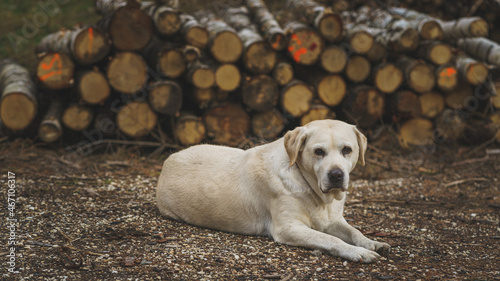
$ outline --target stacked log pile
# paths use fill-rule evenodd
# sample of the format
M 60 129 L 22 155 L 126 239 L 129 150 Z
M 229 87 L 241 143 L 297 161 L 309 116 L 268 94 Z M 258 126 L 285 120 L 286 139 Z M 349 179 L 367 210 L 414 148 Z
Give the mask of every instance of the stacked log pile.
M 500 142 L 500 99 L 496 92 L 500 87 L 500 44 L 488 39 L 489 25 L 484 19 L 470 15 L 452 20 L 408 9 L 404 0 L 402 7 L 359 6 L 362 1 L 335 1 L 287 0 L 283 13 L 275 17 L 262 0 L 245 0 L 241 6 L 199 11 L 190 15 L 179 10 L 174 1 L 96 0 L 96 7 L 103 19 L 94 25 L 79 26 L 47 35 L 35 49 L 39 57 L 33 80 L 27 70 L 9 60 L 0 63 L 1 125 L 11 135 L 27 130 L 30 124 L 36 123 L 38 139 L 48 143 L 67 138 L 92 135 L 104 138 L 138 139 L 151 138 L 187 146 L 208 141 L 237 147 L 252 136 L 272 141 L 286 130 L 318 119 L 335 118 L 354 123 L 368 134 L 381 124 L 389 124 L 397 130 L 400 144 L 405 147 L 450 141 L 476 145 L 497 137 Z

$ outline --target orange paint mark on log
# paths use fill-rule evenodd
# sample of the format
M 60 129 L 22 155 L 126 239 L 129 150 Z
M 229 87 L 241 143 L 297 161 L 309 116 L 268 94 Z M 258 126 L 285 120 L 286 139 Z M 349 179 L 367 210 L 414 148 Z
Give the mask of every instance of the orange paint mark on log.
M 42 63 L 41 66 L 44 70 L 51 70 L 49 69 L 53 68 L 55 62 L 57 61 L 58 63 L 58 68 L 61 69 L 62 69 L 62 62 L 60 58 L 59 54 L 55 53 L 53 57 L 49 64 Z
M 44 75 L 39 78 L 42 81 L 44 81 L 49 78 L 53 76 L 58 74 L 62 74 L 62 70 L 57 70 L 59 71 L 53 71 L 48 73 Z
M 293 57 L 296 62 L 299 62 L 300 60 L 300 56 L 302 56 L 302 55 L 307 53 L 307 52 L 306 48 L 300 48 L 300 49 L 293 53 Z
M 89 54 L 92 52 L 93 38 L 94 40 L 93 29 L 91 26 L 88 30 L 89 37 L 88 46 L 88 54 Z
M 439 74 L 441 75 L 439 76 L 445 76 L 450 77 L 456 74 L 457 73 L 456 69 L 455 69 L 451 67 L 447 68 Z

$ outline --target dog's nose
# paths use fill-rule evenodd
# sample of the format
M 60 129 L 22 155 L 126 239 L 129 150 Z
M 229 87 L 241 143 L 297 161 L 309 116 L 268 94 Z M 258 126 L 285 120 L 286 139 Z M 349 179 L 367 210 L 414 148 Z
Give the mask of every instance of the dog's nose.
M 338 168 L 337 168 L 329 171 L 328 175 L 330 182 L 334 183 L 338 183 L 343 181 L 344 174 L 342 170 Z

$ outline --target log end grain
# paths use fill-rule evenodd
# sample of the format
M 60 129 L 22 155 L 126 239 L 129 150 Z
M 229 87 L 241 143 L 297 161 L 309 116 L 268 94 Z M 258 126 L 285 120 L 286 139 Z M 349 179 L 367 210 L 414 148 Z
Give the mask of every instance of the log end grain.
M 153 23 L 151 18 L 138 7 L 130 6 L 123 6 L 114 12 L 108 27 L 108 31 L 112 39 L 113 44 L 115 48 L 121 51 L 137 51 L 142 49 L 147 45 L 151 38 L 153 33 Z
M 245 82 L 243 86 L 242 93 L 242 99 L 244 104 L 248 107 L 253 110 L 260 111 L 266 111 L 270 110 L 276 106 L 278 102 L 279 98 L 279 90 L 276 81 L 269 76 L 265 75 L 257 75 L 248 78 Z
M 347 92 L 346 88 L 346 84 L 344 80 L 341 76 L 334 74 L 330 74 L 325 76 L 320 80 L 316 89 L 319 97 L 323 102 L 325 104 L 329 106 L 336 106 L 340 104 L 343 100 Z
M 319 104 L 314 104 L 316 105 L 312 105 L 310 110 L 306 114 L 301 117 L 300 122 L 301 126 L 303 126 L 310 122 L 314 121 L 315 120 L 334 119 L 336 118 L 336 114 L 331 109 L 326 106 Z
M 421 118 L 415 118 L 407 121 L 402 124 L 399 131 L 398 137 L 400 144 L 403 148 L 408 148 L 412 146 L 422 146 L 431 144 L 433 142 L 434 126 L 431 120 Z
M 344 49 L 338 46 L 330 45 L 325 49 L 321 55 L 320 60 L 320 64 L 323 69 L 331 73 L 339 73 L 343 71 L 347 63 L 347 55 Z
M 2 120 L 2 125 L 14 131 L 20 131 L 25 129 L 32 123 L 36 116 L 37 110 L 37 105 L 36 101 L 31 98 L 23 93 L 12 92 L 4 96 L 0 102 L 0 120 Z
M 147 72 L 147 66 L 141 56 L 135 53 L 129 52 L 121 52 L 112 58 L 108 66 L 107 75 L 108 80 L 111 87 L 119 92 L 126 94 L 133 94 L 139 91 L 145 84 L 148 77 Z
M 92 70 L 84 73 L 80 78 L 77 84 L 79 96 L 80 96 L 81 100 L 88 104 L 103 104 L 106 99 L 110 96 L 111 90 L 106 78 L 100 71 Z
M 268 140 L 272 140 L 278 137 L 285 127 L 284 118 L 276 109 L 268 111 L 257 113 L 253 116 L 251 121 L 252 129 L 252 133 L 258 137 L 264 139 Z
M 497 129 L 496 140 L 499 144 L 500 142 L 500 112 L 496 112 L 491 115 L 489 119 L 495 125 Z
M 209 34 L 205 27 L 199 26 L 195 26 L 190 28 L 189 29 L 185 34 L 184 37 L 187 43 L 189 44 L 197 47 L 203 49 L 207 46 L 209 39 Z
M 168 36 L 176 33 L 180 29 L 181 25 L 181 20 L 178 10 L 163 6 L 157 9 L 155 13 L 154 20 L 157 29 L 160 34 Z
M 444 97 L 440 94 L 436 92 L 430 92 L 420 95 L 419 98 L 421 108 L 422 116 L 432 119 L 436 118 L 445 108 L 445 102 Z
M 58 120 L 53 120 L 50 122 L 42 122 L 39 127 L 38 133 L 38 137 L 44 142 L 49 143 L 51 143 L 57 140 L 61 137 L 63 132 L 60 124 Z
M 298 80 L 294 80 L 288 84 L 282 89 L 281 100 L 281 104 L 284 110 L 289 114 L 294 117 L 300 117 L 309 111 L 310 109 L 314 93 L 312 87 L 307 84 L 303 82 Z
M 222 31 L 217 34 L 212 40 L 212 44 L 209 48 L 212 55 L 218 62 L 225 63 L 234 63 L 240 58 L 243 49 L 243 45 L 241 40 L 236 33 L 229 31 Z
M 73 55 L 74 59 L 81 64 L 88 65 L 96 63 L 100 61 L 106 57 L 109 53 L 111 48 L 111 44 L 110 40 L 107 35 L 101 29 L 91 26 L 79 32 L 74 40 L 73 44 L 74 48 Z
M 489 27 L 487 22 L 481 18 L 477 17 L 475 17 L 473 21 L 470 24 L 469 28 L 470 34 L 474 37 L 487 37 L 489 32 Z
M 218 66 L 215 72 L 215 83 L 221 90 L 230 92 L 238 88 L 240 84 L 241 80 L 241 73 L 237 66 L 233 64 L 223 64 Z
M 272 74 L 277 83 L 281 86 L 285 85 L 293 80 L 294 76 L 294 71 L 293 67 L 290 63 L 284 62 L 279 62 L 275 67 Z
M 455 88 L 458 82 L 458 72 L 455 66 L 444 66 L 436 69 L 436 83 L 439 88 L 444 91 L 449 91 Z
M 363 81 L 367 79 L 370 74 L 371 70 L 371 65 L 369 61 L 365 57 L 357 55 L 353 55 L 349 60 L 346 67 L 345 72 L 347 78 L 353 82 L 358 83 Z
M 302 25 L 290 27 L 291 31 L 290 37 L 288 43 L 288 52 L 293 59 L 296 63 L 306 65 L 310 65 L 315 64 L 318 60 L 324 48 L 324 44 L 322 36 L 317 32 L 315 30 Z
M 443 37 L 443 31 L 439 22 L 432 20 L 426 20 L 421 24 L 419 29 L 420 33 L 420 36 L 425 40 L 441 40 Z
M 494 95 L 490 97 L 491 102 L 492 104 L 496 109 L 500 109 L 500 83 L 496 82 L 498 83 L 495 83 L 495 87 L 496 89 L 497 95 Z
M 223 105 L 215 106 L 208 109 L 205 114 L 204 118 L 207 130 L 207 136 L 212 139 L 215 143 L 232 146 L 237 146 L 246 139 L 246 137 L 250 130 L 250 118 L 245 110 L 241 106 L 227 103 Z
M 181 145 L 185 146 L 189 146 L 199 144 L 205 139 L 206 135 L 206 128 L 201 118 L 193 115 L 182 115 L 176 122 L 176 126 L 174 131 L 174 135 Z
M 374 83 L 378 90 L 382 92 L 387 94 L 392 93 L 397 90 L 404 80 L 403 73 L 398 67 L 391 63 L 384 63 L 378 67 L 375 71 L 374 79 Z
M 462 82 L 458 84 L 458 86 L 452 91 L 446 92 L 445 95 L 445 102 L 447 106 L 453 109 L 460 109 L 468 105 L 468 102 L 473 95 L 474 95 L 474 90 L 473 88 L 470 84 Z
M 137 138 L 145 136 L 149 134 L 153 130 L 157 123 L 157 116 L 146 102 L 133 102 L 123 106 L 118 112 L 116 118 L 117 125 L 120 130 L 125 134 L 130 137 Z
M 409 72 L 407 79 L 406 83 L 407 82 L 410 88 L 420 93 L 427 92 L 433 89 L 435 85 L 435 78 L 434 71 L 432 67 L 423 63 L 419 63 L 413 67 Z
M 56 90 L 68 88 L 72 86 L 74 81 L 73 77 L 74 73 L 75 66 L 73 62 L 67 54 L 61 53 L 46 53 L 40 58 L 37 66 L 36 73 L 38 79 L 44 87 L 52 90 Z
M 168 78 L 177 78 L 181 76 L 185 72 L 187 67 L 185 57 L 182 51 L 178 49 L 168 49 L 161 51 L 158 57 L 158 64 L 161 72 L 165 74 Z
M 316 23 L 316 27 L 320 33 L 327 41 L 332 42 L 339 41 L 342 37 L 343 29 L 343 25 L 342 21 L 340 17 L 337 13 L 329 12 L 325 12 L 320 18 L 318 22 Z
M 81 131 L 85 129 L 90 125 L 92 121 L 93 115 L 92 111 L 87 107 L 79 105 L 70 105 L 64 110 L 61 118 L 64 125 L 68 128 L 74 131 Z
M 398 42 L 400 45 L 402 50 L 398 50 L 396 47 L 396 51 L 411 51 L 415 50 L 418 46 L 419 40 L 419 32 L 413 29 L 407 29 L 402 33 L 400 38 Z
M 148 96 L 151 107 L 154 111 L 163 114 L 174 115 L 180 111 L 182 104 L 183 100 L 183 96 L 181 87 L 175 82 L 171 81 L 160 81 L 152 84 L 150 92 Z
M 260 41 L 252 44 L 246 48 L 242 58 L 244 66 L 251 72 L 255 74 L 265 74 L 270 73 L 273 69 L 276 63 L 276 53 L 269 45 L 266 41 Z
M 467 68 L 465 73 L 465 77 L 470 84 L 474 85 L 478 85 L 482 83 L 487 79 L 489 72 L 488 68 L 487 67 L 484 63 L 476 62 L 478 63 L 470 63 Z
M 363 31 L 359 31 L 352 35 L 349 42 L 351 47 L 356 53 L 361 54 L 367 54 L 371 49 L 374 43 L 374 38 L 367 32 Z
M 437 65 L 442 65 L 447 63 L 450 62 L 453 56 L 450 46 L 446 44 L 435 44 L 435 46 L 431 49 L 429 54 L 429 58 L 431 62 Z

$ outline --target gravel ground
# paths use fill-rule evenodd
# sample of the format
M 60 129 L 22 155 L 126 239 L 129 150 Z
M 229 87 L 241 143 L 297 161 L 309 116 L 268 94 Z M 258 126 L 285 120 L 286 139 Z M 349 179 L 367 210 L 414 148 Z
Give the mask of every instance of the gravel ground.
M 451 150 L 448 157 L 435 157 L 436 152 L 419 163 L 409 161 L 411 154 L 398 154 L 371 148 L 368 154 L 368 166 L 356 168 L 350 190 L 345 215 L 346 219 L 369 237 L 389 243 L 392 247 L 392 254 L 373 264 L 362 264 L 350 262 L 315 251 L 278 244 L 268 237 L 243 236 L 190 226 L 163 218 L 156 208 L 154 191 L 164 155 L 156 159 L 141 158 L 133 151 L 124 149 L 121 153 L 97 155 L 74 161 L 62 153 L 11 143 L 0 146 L 0 183 L 5 204 L 0 213 L 7 225 L 1 231 L 7 242 L 14 241 L 15 267 L 8 263 L 12 254 L 11 246 L 4 246 L 1 251 L 1 280 L 284 280 L 500 280 L 500 211 L 500 155 L 496 149 L 483 150 L 463 159 Z M 9 171 L 16 182 L 9 197 L 15 200 L 15 206 L 9 210 L 8 188 Z M 14 223 L 5 219 L 18 219 Z

